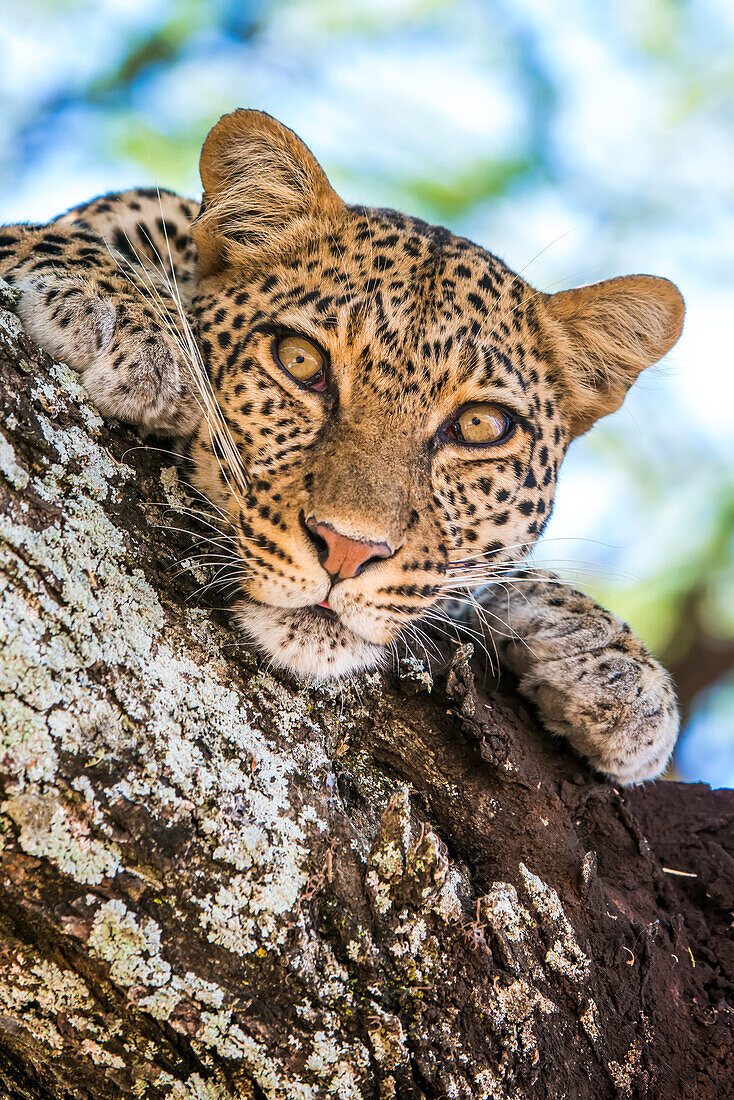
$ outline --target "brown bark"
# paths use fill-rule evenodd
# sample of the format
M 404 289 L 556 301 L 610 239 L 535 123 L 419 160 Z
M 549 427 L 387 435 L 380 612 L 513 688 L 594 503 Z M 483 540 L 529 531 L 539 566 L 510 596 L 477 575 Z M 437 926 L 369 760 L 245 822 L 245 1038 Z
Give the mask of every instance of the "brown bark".
M 443 674 L 406 660 L 399 674 L 364 675 L 356 684 L 308 689 L 264 669 L 237 640 L 223 614 L 195 603 L 196 582 L 174 566 L 191 545 L 188 536 L 160 529 L 162 510 L 151 503 L 177 492 L 170 458 L 138 446 L 130 431 L 98 420 L 72 375 L 30 345 L 7 310 L 0 312 L 0 381 L 4 406 L 0 459 L 0 634 L 3 640 L 0 752 L 0 1095 L 27 1100 L 134 1098 L 488 1098 L 727 1097 L 733 1094 L 734 952 L 732 948 L 734 793 L 665 783 L 625 792 L 596 781 L 578 759 L 539 729 L 508 686 L 487 694 L 465 648 L 456 648 Z

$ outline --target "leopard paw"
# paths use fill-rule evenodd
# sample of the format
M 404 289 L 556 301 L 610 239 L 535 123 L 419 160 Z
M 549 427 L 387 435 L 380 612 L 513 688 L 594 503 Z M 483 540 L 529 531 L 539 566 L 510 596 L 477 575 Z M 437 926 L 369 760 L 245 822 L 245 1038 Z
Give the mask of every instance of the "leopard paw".
M 663 771 L 676 741 L 680 720 L 672 679 L 625 623 L 579 592 L 550 578 L 546 581 L 520 581 L 514 589 L 498 587 L 486 590 L 478 597 L 487 614 L 486 622 L 502 632 L 493 636 L 503 662 L 516 674 L 520 693 L 534 703 L 547 730 L 567 739 L 595 768 L 617 782 L 630 783 L 652 778 Z
M 202 417 L 194 372 L 198 369 L 175 338 L 159 321 L 155 313 L 121 279 L 113 294 L 106 294 L 93 280 L 82 277 L 62 278 L 45 275 L 24 277 L 16 284 L 21 292 L 18 313 L 29 336 L 54 357 L 62 359 L 82 374 L 85 387 L 102 414 L 128 422 L 148 432 L 177 436 L 191 434 Z

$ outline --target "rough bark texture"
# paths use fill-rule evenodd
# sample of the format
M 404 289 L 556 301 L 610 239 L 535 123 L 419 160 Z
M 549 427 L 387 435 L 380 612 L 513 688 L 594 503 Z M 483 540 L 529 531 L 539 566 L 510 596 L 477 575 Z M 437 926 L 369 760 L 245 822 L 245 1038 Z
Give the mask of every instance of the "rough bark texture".
M 484 695 L 463 648 L 434 680 L 418 662 L 347 685 L 308 689 L 262 668 L 237 641 L 223 614 L 195 605 L 195 582 L 174 565 L 190 545 L 186 536 L 161 530 L 160 500 L 177 501 L 177 474 L 165 454 L 138 448 L 131 432 L 101 423 L 72 373 L 33 348 L 18 328 L 6 290 L 0 315 L 0 380 L 4 405 L 0 453 L 0 636 L 3 643 L 0 750 L 0 1095 L 15 1098 L 226 1100 L 230 1098 L 487 1098 L 728 1097 L 733 1095 L 734 951 L 730 927 L 734 902 L 734 793 L 666 783 L 624 793 L 596 781 L 570 752 L 544 735 L 509 690 Z

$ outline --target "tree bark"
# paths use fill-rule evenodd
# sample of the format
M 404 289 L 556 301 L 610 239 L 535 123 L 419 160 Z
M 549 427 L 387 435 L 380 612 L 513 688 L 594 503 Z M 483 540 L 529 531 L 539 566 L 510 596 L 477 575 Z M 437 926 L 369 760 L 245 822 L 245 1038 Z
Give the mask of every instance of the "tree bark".
M 0 705 L 0 1095 L 17 1100 L 300 1098 L 487 1098 L 728 1097 L 734 1094 L 732 1059 L 734 856 L 734 793 L 668 783 L 623 792 L 596 780 L 572 753 L 543 733 L 506 684 L 488 694 L 467 646 L 454 648 L 442 673 L 407 659 L 398 673 L 364 675 L 356 683 L 307 688 L 262 666 L 231 630 L 225 613 L 196 603 L 197 581 L 176 566 L 192 545 L 176 512 L 181 494 L 170 455 L 142 447 L 130 430 L 101 422 L 72 373 L 30 345 L 12 312 L 12 292 L 0 289 L 0 381 L 4 406 L 0 451 L 0 633 L 3 645 Z

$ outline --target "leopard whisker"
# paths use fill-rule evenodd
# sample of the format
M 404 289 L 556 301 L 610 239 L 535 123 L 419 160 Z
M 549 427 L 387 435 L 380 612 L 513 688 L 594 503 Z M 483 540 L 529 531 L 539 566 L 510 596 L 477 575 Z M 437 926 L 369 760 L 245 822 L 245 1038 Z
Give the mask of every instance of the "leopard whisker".
M 197 589 L 188 599 L 200 599 L 209 589 L 218 588 L 223 592 L 230 587 L 234 591 L 241 588 L 244 580 L 246 580 L 248 575 L 238 577 L 232 575 L 225 577 L 216 577 Z
M 506 289 L 506 293 L 510 291 L 512 287 L 535 262 L 543 255 L 563 239 L 572 233 L 574 229 L 569 229 L 554 239 L 541 249 L 521 268 L 517 272 Z M 502 294 L 493 308 L 494 309 L 498 308 L 502 299 Z
M 185 556 L 179 559 L 177 563 L 180 567 L 178 575 L 191 571 L 195 568 L 207 567 L 213 569 L 222 569 L 230 567 L 241 567 L 241 561 L 231 556 L 212 556 L 204 554 Z
M 210 508 L 217 512 L 225 522 L 234 527 L 236 526 L 230 515 L 222 508 L 210 499 L 204 491 L 192 485 L 187 485 L 188 491 L 196 497 L 198 497 Z
M 509 597 L 510 590 L 515 591 L 524 601 L 528 607 L 533 607 L 526 593 L 516 586 L 515 582 L 507 578 L 499 587 L 506 588 L 508 595 L 508 603 L 507 607 L 508 615 L 508 619 L 510 614 Z M 526 640 L 517 635 L 517 640 L 522 642 L 528 650 L 537 660 L 538 656 L 532 649 Z M 566 587 L 562 581 L 554 582 L 562 587 Z M 508 629 L 512 629 L 508 621 L 507 624 Z M 493 611 L 488 613 L 495 614 Z
M 156 524 L 154 527 L 172 532 L 190 535 L 194 541 L 206 542 L 221 547 L 218 540 L 213 539 L 207 536 L 200 535 L 188 529 L 162 524 Z M 231 536 L 225 536 L 227 540 L 237 544 L 240 540 L 231 539 Z M 242 541 L 255 542 L 253 538 L 243 538 Z
M 513 544 L 503 545 L 494 549 L 468 556 L 466 558 L 458 559 L 450 563 L 450 566 L 456 565 L 460 565 L 477 560 L 495 556 L 502 553 L 512 550 L 521 550 L 527 546 L 527 543 L 521 542 Z
M 157 452 L 164 454 L 169 455 L 175 459 L 180 459 L 183 457 L 180 452 L 175 451 L 169 448 L 165 448 L 146 443 L 142 443 L 138 445 L 129 447 L 121 454 L 121 461 L 125 461 L 126 457 L 130 454 L 138 450 Z
M 180 572 L 190 571 L 197 567 L 206 567 L 219 570 L 227 568 L 234 568 L 242 571 L 245 567 L 241 558 L 230 554 L 211 554 L 207 549 L 203 551 L 181 556 L 176 563 L 180 567 Z
M 450 580 L 441 590 L 444 595 L 453 591 L 462 592 L 471 591 L 512 582 L 517 584 L 528 583 L 540 583 L 551 586 L 568 587 L 569 579 L 557 577 L 550 577 L 542 573 L 518 577 L 511 573 L 505 574 L 489 574 L 467 578 L 456 577 Z
M 476 640 L 481 642 L 482 638 L 481 634 L 475 630 L 467 622 L 458 622 L 442 609 L 435 607 L 424 613 L 423 618 L 430 622 L 433 626 L 439 622 L 451 627 L 454 637 L 458 637 L 459 634 L 471 634 Z
M 184 310 L 174 271 L 174 283 L 169 279 L 162 259 L 157 249 L 150 243 L 160 263 L 160 269 L 153 266 L 152 271 L 161 277 L 176 306 L 181 329 L 173 326 L 160 294 L 149 273 L 148 258 L 140 253 L 120 222 L 120 228 L 139 264 L 139 271 L 126 256 L 121 257 L 130 270 L 132 276 L 131 283 L 144 300 L 146 296 L 136 282 L 136 276 L 142 278 L 150 293 L 148 303 L 155 313 L 161 324 L 170 334 L 188 366 L 199 396 L 203 398 L 203 405 L 197 400 L 208 428 L 212 447 L 223 477 L 232 495 L 240 502 L 239 492 L 234 490 L 217 452 L 215 437 L 224 454 L 226 462 L 246 490 L 249 484 L 249 477 L 240 456 L 205 372 L 199 349 Z M 105 240 L 108 252 L 120 270 L 124 270 L 119 260 Z M 169 242 L 166 234 L 169 259 L 173 268 Z
M 545 577 L 551 579 L 550 568 L 557 569 L 573 567 L 583 568 L 592 571 L 597 571 L 604 574 L 621 573 L 612 566 L 601 563 L 575 558 L 558 558 L 537 563 L 530 558 L 498 560 L 494 565 L 490 562 L 479 562 L 472 564 L 455 563 L 448 566 L 445 572 L 447 576 L 472 576 L 482 571 L 487 571 L 489 575 L 500 575 L 500 571 L 504 573 L 511 569 L 531 573 L 539 578 Z
M 202 383 L 205 391 L 205 400 L 209 399 L 213 404 L 226 439 L 230 446 L 234 460 L 234 471 L 243 475 L 244 489 L 249 487 L 250 479 L 230 431 L 224 415 L 219 405 L 205 370 L 201 355 L 185 312 L 172 257 L 169 238 L 159 189 L 157 187 L 159 207 L 173 283 L 169 280 L 163 263 L 157 249 L 153 249 L 161 262 L 161 272 L 168 285 L 171 295 L 175 301 L 180 318 L 192 349 L 201 367 L 201 372 L 195 372 L 195 380 L 197 384 Z M 231 464 L 231 456 L 226 459 Z
M 217 541 L 230 542 L 237 545 L 241 540 L 240 534 L 229 534 L 223 531 L 215 524 L 208 522 L 196 512 L 182 512 L 177 509 L 169 509 L 174 513 L 174 517 L 183 515 L 184 517 L 191 518 L 195 523 L 200 524 L 213 533 Z M 195 538 L 201 538 L 206 537 L 212 539 L 211 535 L 203 536 L 199 532 L 189 529 L 181 529 L 172 527 L 168 524 L 163 523 L 156 525 L 164 529 L 181 531 L 186 530 Z M 162 517 L 164 519 L 168 518 L 165 512 Z
M 422 648 L 425 660 L 430 663 L 429 655 L 420 633 L 414 624 L 407 624 L 409 625 L 405 628 L 410 631 L 411 636 L 415 638 L 415 643 Z M 418 654 L 412 650 L 410 650 L 410 655 L 417 660 L 419 659 Z M 404 636 L 404 641 L 406 645 L 406 650 L 408 650 L 407 640 Z M 439 652 L 435 646 L 437 654 Z
M 184 309 L 173 266 L 165 223 L 163 218 L 164 234 L 173 273 L 173 285 L 168 278 L 161 260 L 161 273 L 168 286 L 168 290 L 176 305 L 180 322 L 185 334 L 187 347 L 183 348 L 177 333 L 171 328 L 172 333 L 183 353 L 189 351 L 189 367 L 193 359 L 192 378 L 204 403 L 202 410 L 208 429 L 212 449 L 230 493 L 241 504 L 239 490 L 248 491 L 250 479 L 225 417 L 206 373 L 200 351 Z M 230 483 L 228 473 L 217 451 L 217 443 L 222 450 L 227 467 L 232 471 L 236 484 L 235 490 Z
M 452 597 L 453 602 L 462 603 L 471 608 L 476 614 L 478 619 L 484 623 L 485 617 L 488 615 L 500 622 L 500 624 L 507 628 L 512 633 L 505 635 L 495 631 L 502 637 L 506 637 L 513 640 L 521 640 L 517 634 L 508 623 L 503 620 L 493 611 L 478 603 L 471 593 L 467 593 L 465 597 L 456 595 Z M 496 630 L 493 626 L 491 629 Z
M 436 645 L 429 637 L 422 628 L 418 622 L 413 622 L 410 626 L 411 633 L 415 635 L 428 659 L 428 654 L 426 649 L 426 645 L 430 645 L 436 656 L 441 657 L 440 651 Z
M 531 557 L 514 559 L 510 558 L 496 561 L 496 568 L 506 568 L 510 566 L 517 568 L 540 570 L 548 571 L 553 568 L 572 566 L 595 568 L 603 570 L 615 570 L 615 567 L 607 564 L 586 559 L 570 558 L 554 558 L 537 562 Z M 491 562 L 483 562 L 479 561 L 472 564 L 467 559 L 467 565 L 461 562 L 451 563 L 447 568 L 447 572 L 458 568 L 468 570 L 472 570 L 480 568 L 494 568 Z
M 145 501 L 156 506 L 170 508 L 171 510 L 194 511 L 199 515 L 213 519 L 212 512 L 217 513 L 217 520 L 234 528 L 235 524 L 231 516 L 222 508 L 214 502 L 200 489 L 189 483 L 184 483 L 181 488 L 186 497 L 200 498 L 201 502 L 206 505 L 206 510 L 192 508 L 191 503 L 187 501 L 186 505 L 179 504 L 168 499 L 164 501 Z
M 487 649 L 483 635 L 475 630 L 467 622 L 458 622 L 451 618 L 442 608 L 434 608 L 426 617 L 431 624 L 431 628 L 446 636 L 459 641 L 462 635 L 469 635 L 477 645 L 493 673 L 495 672 L 495 665 Z M 496 645 L 490 631 L 489 636 L 497 657 Z M 449 627 L 452 633 L 442 628 L 439 623 Z
M 499 671 L 501 664 L 495 636 L 508 637 L 489 625 L 486 617 L 489 612 L 470 595 L 468 599 L 464 600 L 456 597 L 457 602 L 464 603 L 472 609 L 479 622 L 479 630 L 482 644 L 492 669 Z M 486 642 L 484 642 L 484 637 L 488 638 L 494 652 L 496 664 L 492 661 L 487 650 Z M 497 616 L 491 616 L 498 620 L 501 626 L 511 629 Z
M 207 530 L 214 533 L 215 537 L 214 541 L 237 545 L 242 541 L 241 537 L 235 534 L 227 534 L 215 525 L 207 521 L 203 516 L 198 513 L 171 509 L 175 516 L 180 516 L 191 519 L 195 524 L 203 526 Z M 193 539 L 206 537 L 196 530 L 192 529 L 173 528 L 168 524 L 163 523 L 155 525 L 164 530 L 174 530 L 180 533 L 187 532 Z M 165 512 L 162 518 L 166 518 Z M 205 536 L 210 538 L 213 536 L 209 535 Z
M 211 547 L 206 546 L 196 550 L 194 554 L 183 555 L 180 560 L 198 561 L 203 559 L 206 554 L 212 563 L 217 559 L 221 561 L 227 561 L 233 563 L 242 564 L 243 559 L 236 551 L 229 547 L 224 547 L 219 544 L 214 543 Z

